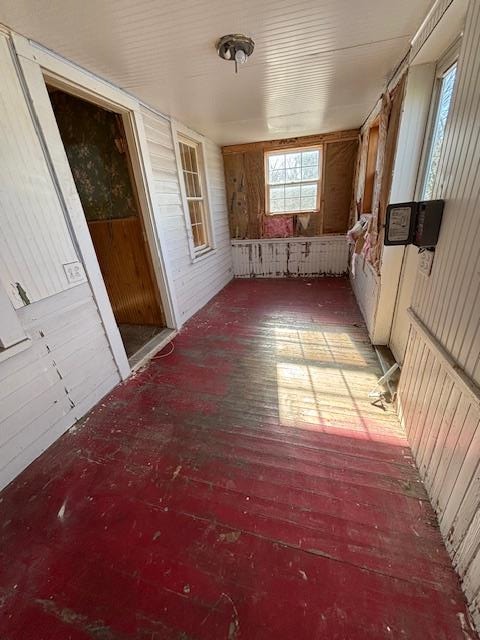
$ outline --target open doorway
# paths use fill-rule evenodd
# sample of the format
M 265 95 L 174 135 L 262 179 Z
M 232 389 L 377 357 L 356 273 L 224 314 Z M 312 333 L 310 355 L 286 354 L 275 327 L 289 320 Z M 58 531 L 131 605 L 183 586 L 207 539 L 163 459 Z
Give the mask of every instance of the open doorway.
M 127 355 L 130 360 L 155 339 L 166 326 L 164 310 L 146 238 L 142 213 L 133 171 L 122 115 L 109 110 L 52 86 L 47 85 L 49 96 L 75 183 L 79 195 L 108 295 Z

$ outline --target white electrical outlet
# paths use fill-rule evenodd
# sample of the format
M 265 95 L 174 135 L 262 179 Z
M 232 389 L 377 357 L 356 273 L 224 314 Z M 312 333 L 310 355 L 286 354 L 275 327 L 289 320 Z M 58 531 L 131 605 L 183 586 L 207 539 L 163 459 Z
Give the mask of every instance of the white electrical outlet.
M 63 266 L 68 282 L 71 284 L 82 282 L 86 280 L 86 275 L 82 264 L 78 261 L 75 262 L 63 264 Z
M 429 250 L 425 250 L 420 252 L 418 267 L 420 272 L 425 276 L 429 276 L 431 272 L 434 255 L 434 251 Z

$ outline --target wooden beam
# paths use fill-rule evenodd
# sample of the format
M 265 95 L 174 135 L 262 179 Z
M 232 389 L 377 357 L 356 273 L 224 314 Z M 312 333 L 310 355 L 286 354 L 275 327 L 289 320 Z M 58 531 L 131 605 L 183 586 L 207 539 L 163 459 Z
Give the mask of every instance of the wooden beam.
M 341 141 L 358 139 L 360 131 L 360 129 L 342 130 L 341 131 L 282 139 L 272 140 L 225 146 L 222 149 L 223 154 L 226 155 L 251 151 L 273 151 L 277 150 L 315 145 Z

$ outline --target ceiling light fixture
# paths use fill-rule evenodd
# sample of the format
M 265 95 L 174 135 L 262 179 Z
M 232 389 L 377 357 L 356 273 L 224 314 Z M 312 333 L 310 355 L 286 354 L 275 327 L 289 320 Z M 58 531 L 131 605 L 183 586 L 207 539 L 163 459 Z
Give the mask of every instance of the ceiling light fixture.
M 216 45 L 218 55 L 223 59 L 235 62 L 235 72 L 238 73 L 238 65 L 244 64 L 253 52 L 255 44 L 251 38 L 241 34 L 231 34 L 223 36 L 219 39 Z

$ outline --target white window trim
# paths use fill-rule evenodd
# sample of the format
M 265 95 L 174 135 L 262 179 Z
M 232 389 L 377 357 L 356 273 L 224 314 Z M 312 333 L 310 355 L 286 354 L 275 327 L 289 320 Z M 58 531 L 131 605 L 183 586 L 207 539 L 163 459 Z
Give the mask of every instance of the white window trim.
M 212 217 L 210 183 L 206 158 L 205 146 L 206 138 L 172 119 L 171 122 L 171 127 L 177 171 L 177 175 L 179 183 L 186 231 L 191 259 L 192 264 L 198 262 L 216 253 L 216 244 Z M 200 174 L 204 203 L 206 228 L 206 232 L 208 240 L 207 247 L 197 250 L 194 245 L 188 202 L 183 173 L 183 169 L 180 152 L 179 138 L 184 138 L 197 145 L 197 154 L 200 167 Z
M 31 341 L 26 335 L 15 310 L 9 298 L 7 293 L 0 283 L 0 316 L 1 320 L 0 327 L 0 362 L 18 353 L 31 345 Z
M 430 107 L 426 130 L 427 134 L 422 151 L 418 184 L 416 191 L 417 199 L 422 199 L 427 178 L 427 172 L 431 153 L 439 99 L 441 90 L 442 80 L 445 74 L 453 64 L 458 63 L 461 41 L 461 37 L 448 47 L 448 48 L 438 60 L 436 66 L 434 83 L 430 103 Z M 456 86 L 454 86 L 452 98 L 452 104 L 455 97 Z M 456 78 L 455 84 L 458 82 Z
M 276 149 L 264 152 L 265 180 L 265 215 L 273 217 L 280 216 L 287 216 L 307 214 L 320 214 L 322 203 L 324 164 L 324 144 L 317 144 L 308 146 L 295 148 Z M 317 180 L 306 180 L 301 182 L 287 183 L 279 183 L 279 185 L 290 185 L 317 184 L 317 197 L 316 208 L 312 210 L 287 211 L 281 212 L 270 212 L 270 199 L 269 195 L 270 187 L 276 185 L 270 185 L 269 180 L 269 165 L 268 160 L 270 156 L 277 155 L 282 155 L 292 153 L 305 152 L 311 150 L 319 150 L 319 176 Z

